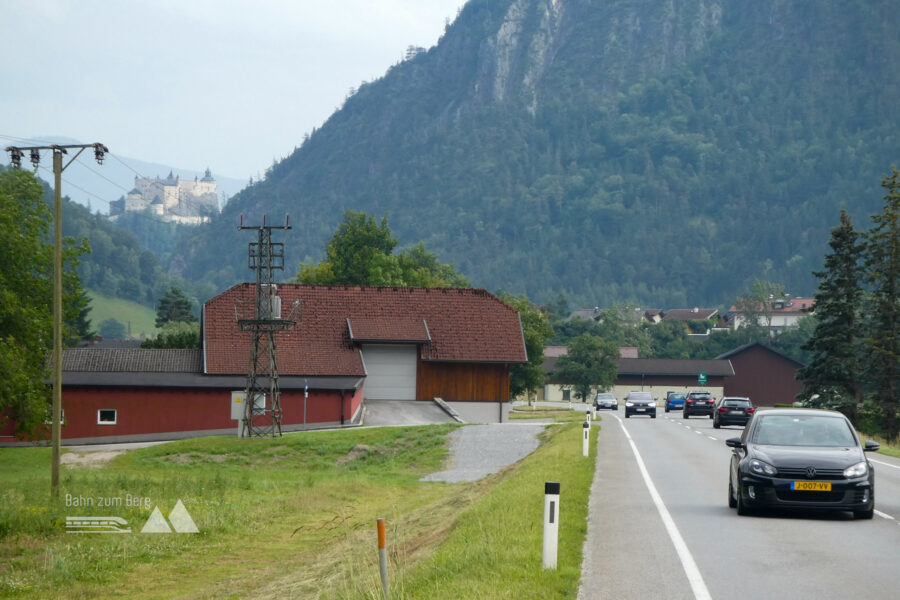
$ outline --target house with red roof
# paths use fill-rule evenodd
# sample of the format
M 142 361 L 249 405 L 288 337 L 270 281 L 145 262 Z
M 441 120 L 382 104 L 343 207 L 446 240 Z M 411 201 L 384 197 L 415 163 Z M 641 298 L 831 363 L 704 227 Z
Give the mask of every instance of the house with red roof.
M 277 293 L 283 306 L 299 306 L 294 326 L 274 334 L 284 430 L 360 424 L 366 400 L 443 401 L 468 423 L 504 420 L 509 411 L 510 365 L 528 362 L 519 313 L 483 289 L 329 286 L 278 284 Z M 234 408 L 245 389 L 251 354 L 252 332 L 242 330 L 237 317 L 240 306 L 255 301 L 255 284 L 243 283 L 230 288 L 203 305 L 200 350 L 157 350 L 133 348 L 69 348 L 63 353 L 63 439 L 75 443 L 149 440 L 236 433 L 241 411 Z M 0 434 L 9 441 L 8 425 Z

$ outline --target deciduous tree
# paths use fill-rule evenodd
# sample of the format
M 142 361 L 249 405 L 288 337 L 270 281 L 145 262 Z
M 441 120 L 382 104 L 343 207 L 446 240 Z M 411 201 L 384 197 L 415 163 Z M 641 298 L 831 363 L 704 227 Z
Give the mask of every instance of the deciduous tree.
M 536 391 L 544 382 L 546 376 L 542 366 L 544 355 L 543 351 L 547 342 L 553 335 L 553 329 L 550 325 L 547 314 L 533 304 L 524 296 L 516 296 L 500 292 L 499 297 L 508 305 L 517 310 L 520 315 L 528 360 L 527 364 L 520 364 L 511 366 L 510 397 L 514 398 L 522 394 Z
M 616 379 L 619 354 L 619 347 L 614 343 L 606 341 L 598 337 L 586 334 L 574 339 L 568 346 L 568 355 L 558 358 L 555 375 L 564 386 L 575 391 L 576 395 L 583 401 L 587 401 L 595 391 L 604 391 L 610 389 Z

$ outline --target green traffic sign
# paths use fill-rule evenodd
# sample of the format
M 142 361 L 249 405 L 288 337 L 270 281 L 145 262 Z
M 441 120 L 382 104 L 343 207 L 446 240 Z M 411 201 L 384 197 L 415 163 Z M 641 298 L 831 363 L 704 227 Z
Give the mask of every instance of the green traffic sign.
M 701 371 L 698 375 L 698 384 L 701 385 L 706 385 L 707 383 L 707 373 Z

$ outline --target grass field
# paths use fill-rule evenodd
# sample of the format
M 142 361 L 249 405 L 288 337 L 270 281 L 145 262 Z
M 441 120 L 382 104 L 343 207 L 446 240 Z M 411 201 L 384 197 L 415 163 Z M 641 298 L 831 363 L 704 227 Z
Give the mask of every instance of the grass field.
M 108 297 L 89 289 L 88 294 L 91 300 L 91 311 L 89 315 L 93 329 L 96 331 L 100 323 L 110 318 L 115 319 L 124 325 L 132 338 L 143 338 L 156 335 L 157 331 L 155 325 L 156 314 L 154 310 L 140 304 L 131 301 Z
M 386 517 L 394 598 L 523 598 L 574 597 L 577 589 L 593 460 L 582 458 L 579 425 L 550 425 L 539 450 L 515 466 L 474 484 L 420 483 L 421 475 L 439 470 L 446 455 L 446 436 L 456 425 L 401 428 L 378 428 L 295 434 L 268 440 L 205 438 L 165 444 L 121 454 L 101 468 L 63 468 L 61 502 L 49 503 L 49 450 L 45 448 L 4 448 L 0 453 L 0 596 L 18 598 L 221 598 L 380 598 L 374 520 Z M 561 481 L 563 491 L 559 571 L 540 570 L 543 480 Z M 198 534 L 139 534 L 155 505 L 166 516 L 180 498 L 200 530 Z M 132 534 L 65 534 L 66 516 L 120 516 L 130 523 Z

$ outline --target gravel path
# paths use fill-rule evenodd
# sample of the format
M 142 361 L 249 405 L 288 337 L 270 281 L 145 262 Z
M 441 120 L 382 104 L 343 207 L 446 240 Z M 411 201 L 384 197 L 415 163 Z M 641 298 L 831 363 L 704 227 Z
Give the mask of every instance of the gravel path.
M 538 435 L 545 429 L 547 423 L 515 423 L 470 425 L 459 428 L 450 434 L 450 448 L 451 468 L 422 477 L 422 481 L 438 481 L 449 482 L 476 481 L 524 458 L 539 446 Z

